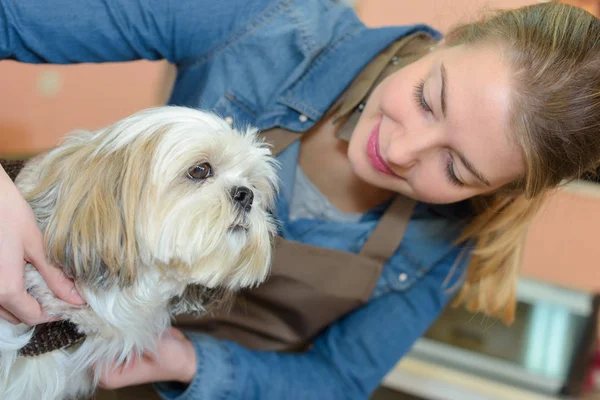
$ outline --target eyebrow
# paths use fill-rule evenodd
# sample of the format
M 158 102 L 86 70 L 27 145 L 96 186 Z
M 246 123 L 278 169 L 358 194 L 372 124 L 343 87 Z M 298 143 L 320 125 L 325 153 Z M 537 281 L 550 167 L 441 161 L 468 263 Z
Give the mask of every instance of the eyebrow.
M 443 63 L 440 64 L 441 80 L 441 107 L 444 118 L 446 118 L 447 115 L 446 110 L 447 98 L 446 94 L 447 74 L 446 69 Z
M 447 114 L 447 93 L 446 89 L 447 85 L 447 72 L 443 63 L 444 62 L 440 63 L 441 81 L 441 107 L 443 116 L 446 118 Z M 458 156 L 463 164 L 468 170 L 474 176 L 488 187 L 492 184 L 479 172 L 475 168 L 471 162 L 460 152 L 455 150 L 455 152 Z
M 472 174 L 479 180 L 487 186 L 491 186 L 491 184 L 481 173 L 477 171 L 474 167 L 463 154 L 455 150 L 456 155 L 457 154 L 461 161 L 464 165 L 469 171 Z

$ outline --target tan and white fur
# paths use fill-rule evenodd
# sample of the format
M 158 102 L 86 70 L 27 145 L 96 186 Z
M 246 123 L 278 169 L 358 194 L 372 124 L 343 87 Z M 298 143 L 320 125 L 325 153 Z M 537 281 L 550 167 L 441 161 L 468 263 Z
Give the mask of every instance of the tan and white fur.
M 268 148 L 252 129 L 239 133 L 214 114 L 186 108 L 165 106 L 142 111 L 97 132 L 76 132 L 54 149 L 29 161 L 16 179 L 17 186 L 31 206 L 45 237 L 48 258 L 61 267 L 75 282 L 87 305 L 79 307 L 63 302 L 52 294 L 35 268 L 26 265 L 25 286 L 49 314 L 73 322 L 87 337 L 82 344 L 67 350 L 58 350 L 35 357 L 20 357 L 17 352 L 30 340 L 32 329 L 24 324 L 16 325 L 0 320 L 0 400 L 57 400 L 86 397 L 92 394 L 103 371 L 114 362 L 128 362 L 145 351 L 152 351 L 158 339 L 168 328 L 174 313 L 204 312 L 205 292 L 220 289 L 234 290 L 260 283 L 268 275 L 275 225 L 268 211 L 273 206 L 276 189 L 276 166 Z

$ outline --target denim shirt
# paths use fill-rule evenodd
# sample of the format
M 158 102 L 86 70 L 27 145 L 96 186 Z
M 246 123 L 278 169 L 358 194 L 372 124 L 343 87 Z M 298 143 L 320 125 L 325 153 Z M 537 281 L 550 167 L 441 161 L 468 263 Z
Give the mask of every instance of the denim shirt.
M 313 126 L 365 65 L 395 40 L 421 30 L 439 38 L 439 33 L 424 25 L 377 28 L 366 28 L 351 9 L 331 0 L 34 0 L 6 0 L 0 3 L 0 58 L 35 63 L 115 62 L 142 59 L 166 59 L 177 66 L 178 72 L 169 103 L 211 110 L 240 127 L 250 124 L 262 129 L 280 126 L 301 133 Z M 448 290 L 462 274 L 466 258 L 452 269 L 462 248 L 452 246 L 466 220 L 461 205 L 437 206 L 417 203 L 401 245 L 386 264 L 369 303 L 333 324 L 317 338 L 309 352 L 298 354 L 253 351 L 231 342 L 218 340 L 207 335 L 188 333 L 197 351 L 198 366 L 194 380 L 186 389 L 167 383 L 154 385 L 164 399 L 365 399 L 376 388 L 383 377 L 423 334 L 443 309 L 451 295 Z M 298 149 L 297 143 L 281 154 L 281 191 L 277 203 L 277 213 L 285 238 L 357 253 L 384 211 L 378 206 L 355 223 L 305 219 L 290 221 L 288 210 L 293 188 Z

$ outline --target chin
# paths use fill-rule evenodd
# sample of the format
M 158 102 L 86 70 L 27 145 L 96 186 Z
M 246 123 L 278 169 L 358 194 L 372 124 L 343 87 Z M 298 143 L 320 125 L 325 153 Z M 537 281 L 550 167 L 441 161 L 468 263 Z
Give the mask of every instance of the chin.
M 72 323 L 85 338 L 78 345 L 32 357 L 23 355 L 21 350 L 30 342 L 33 332 L 31 327 L 0 321 L 0 399 L 37 399 L 54 400 L 92 396 L 103 371 L 116 361 L 118 365 L 132 361 L 146 351 L 153 351 L 159 338 L 169 327 L 174 315 L 185 313 L 202 314 L 226 294 L 261 283 L 269 272 L 275 225 L 271 215 L 277 188 L 276 166 L 269 149 L 252 128 L 240 133 L 214 114 L 181 107 L 159 107 L 142 111 L 97 132 L 80 131 L 70 135 L 56 148 L 29 161 L 16 179 L 17 186 L 32 207 L 45 239 L 49 259 L 63 268 L 66 275 L 72 278 L 87 304 L 79 307 L 64 302 L 53 295 L 35 268 L 27 264 L 25 274 L 25 287 L 40 303 L 47 314 Z

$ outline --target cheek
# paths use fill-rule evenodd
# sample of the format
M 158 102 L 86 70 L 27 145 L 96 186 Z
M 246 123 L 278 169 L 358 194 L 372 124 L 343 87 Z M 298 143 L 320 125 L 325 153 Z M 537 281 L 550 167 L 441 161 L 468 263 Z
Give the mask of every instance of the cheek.
M 398 81 L 392 81 L 390 84 L 383 88 L 381 95 L 379 99 L 381 112 L 394 121 L 400 121 L 404 119 L 411 103 L 407 101 L 411 98 L 406 94 L 410 94 L 410 89 Z
M 427 167 L 421 166 L 422 167 L 417 169 L 411 179 L 411 186 L 416 196 L 424 202 L 435 203 L 445 202 L 448 198 L 450 193 L 448 193 L 447 185 L 443 180 L 443 176 L 438 172 Z

